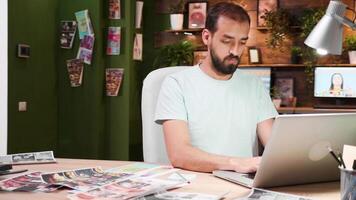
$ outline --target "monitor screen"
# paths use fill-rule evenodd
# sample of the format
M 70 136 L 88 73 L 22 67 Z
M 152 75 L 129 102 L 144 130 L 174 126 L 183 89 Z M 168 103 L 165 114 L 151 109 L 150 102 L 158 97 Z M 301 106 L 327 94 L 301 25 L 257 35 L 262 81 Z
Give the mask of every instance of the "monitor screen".
M 317 67 L 315 70 L 315 74 L 314 97 L 325 97 L 348 98 L 356 98 L 356 67 Z

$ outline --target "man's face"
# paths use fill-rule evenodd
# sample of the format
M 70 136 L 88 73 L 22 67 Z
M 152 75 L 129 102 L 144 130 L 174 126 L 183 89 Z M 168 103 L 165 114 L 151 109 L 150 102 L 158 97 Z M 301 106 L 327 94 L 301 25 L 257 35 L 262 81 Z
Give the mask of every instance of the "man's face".
M 204 41 L 208 47 L 209 52 L 211 61 L 213 66 L 218 73 L 225 74 L 230 74 L 234 73 L 240 61 L 241 56 L 245 47 L 248 38 L 249 28 L 250 28 L 248 22 L 238 22 L 223 16 L 220 16 L 217 23 L 217 28 L 216 32 L 212 34 L 211 32 L 205 33 L 209 35 L 208 39 Z

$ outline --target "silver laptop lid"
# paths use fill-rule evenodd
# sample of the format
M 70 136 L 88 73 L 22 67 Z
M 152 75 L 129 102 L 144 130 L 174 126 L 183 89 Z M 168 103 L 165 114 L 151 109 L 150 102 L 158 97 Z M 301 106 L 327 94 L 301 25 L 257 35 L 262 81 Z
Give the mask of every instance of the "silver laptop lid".
M 254 187 L 268 187 L 290 185 L 319 182 L 339 180 L 339 172 L 337 162 L 329 155 L 328 146 L 336 150 L 342 150 L 344 144 L 352 145 L 356 145 L 356 113 L 339 113 L 337 114 L 319 114 L 297 115 L 281 115 L 277 117 L 273 125 L 271 138 L 265 148 L 263 156 L 253 184 Z

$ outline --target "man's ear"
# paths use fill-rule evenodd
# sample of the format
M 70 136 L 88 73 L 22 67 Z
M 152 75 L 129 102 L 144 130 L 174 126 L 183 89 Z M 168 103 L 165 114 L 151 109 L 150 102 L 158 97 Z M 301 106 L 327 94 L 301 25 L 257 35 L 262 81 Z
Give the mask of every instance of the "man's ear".
M 207 29 L 203 29 L 202 34 L 202 39 L 204 44 L 207 45 L 209 44 L 209 40 L 211 40 L 211 32 Z

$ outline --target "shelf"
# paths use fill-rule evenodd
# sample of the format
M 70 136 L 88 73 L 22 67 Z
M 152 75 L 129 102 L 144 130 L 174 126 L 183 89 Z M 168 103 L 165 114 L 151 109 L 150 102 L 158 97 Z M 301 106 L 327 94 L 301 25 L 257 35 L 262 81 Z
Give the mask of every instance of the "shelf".
M 257 30 L 262 30 L 262 31 L 266 30 L 266 31 L 271 29 L 271 27 L 256 27 Z M 291 29 L 301 29 L 301 26 L 290 26 Z
M 278 113 L 283 114 L 300 114 L 317 113 L 335 113 L 356 112 L 356 109 L 322 109 L 310 107 L 281 107 L 277 109 Z
M 280 68 L 297 67 L 305 67 L 305 65 L 303 64 L 241 64 L 238 66 L 243 68 L 254 67 L 268 67 L 275 68 L 273 67 Z M 356 67 L 356 64 L 316 64 L 315 67 Z
M 175 30 L 164 30 L 164 32 L 173 33 L 189 32 L 191 33 L 192 32 L 200 32 L 204 29 L 200 28 L 196 28 L 198 29 L 189 29 Z

